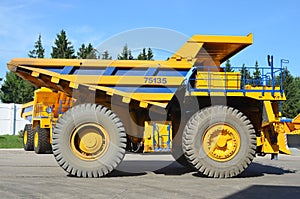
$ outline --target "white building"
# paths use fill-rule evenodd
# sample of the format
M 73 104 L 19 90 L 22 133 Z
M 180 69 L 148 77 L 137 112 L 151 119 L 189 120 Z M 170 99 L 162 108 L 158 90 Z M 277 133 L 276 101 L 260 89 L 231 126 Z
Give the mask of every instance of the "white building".
M 20 117 L 20 113 L 22 105 L 20 104 L 12 104 L 14 103 L 8 104 L 0 103 L 0 135 L 4 135 L 8 134 L 9 135 L 18 135 L 18 133 L 19 131 L 24 129 L 25 124 L 29 123 L 29 121 L 27 121 L 24 119 Z

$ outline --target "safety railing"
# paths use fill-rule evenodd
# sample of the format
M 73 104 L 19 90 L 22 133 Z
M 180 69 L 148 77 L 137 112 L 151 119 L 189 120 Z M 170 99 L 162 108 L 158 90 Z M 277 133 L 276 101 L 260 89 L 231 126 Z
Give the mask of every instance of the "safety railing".
M 280 95 L 283 95 L 284 91 L 283 89 L 284 69 L 283 65 L 288 63 L 288 60 L 281 60 L 281 64 L 280 67 L 274 67 L 272 63 L 270 66 L 264 67 L 251 66 L 243 67 L 231 67 L 233 71 L 226 71 L 226 68 L 220 68 L 219 70 L 215 70 L 219 68 L 214 67 L 202 66 L 195 66 L 186 78 L 187 90 L 189 92 L 206 92 L 209 94 L 212 92 L 224 92 L 225 94 L 228 92 L 241 92 L 245 93 L 250 92 L 261 92 L 263 96 L 265 92 L 269 92 L 274 96 L 275 93 L 280 93 Z

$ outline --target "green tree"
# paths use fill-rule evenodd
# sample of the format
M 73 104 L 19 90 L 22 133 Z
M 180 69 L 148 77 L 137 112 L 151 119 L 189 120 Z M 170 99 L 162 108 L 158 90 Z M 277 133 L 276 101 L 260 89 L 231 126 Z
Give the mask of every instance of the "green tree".
M 57 37 L 54 42 L 55 46 L 52 46 L 52 50 L 51 57 L 54 58 L 63 58 L 72 59 L 77 57 L 74 54 L 75 51 L 73 46 L 71 42 L 69 41 L 68 40 L 66 33 L 64 30 L 61 30 L 60 34 L 57 34 Z
M 254 85 L 259 86 L 257 85 L 261 85 L 260 81 L 261 77 L 261 70 L 260 72 L 258 61 L 256 61 L 255 64 L 255 68 L 253 74 Z
M 233 68 L 231 66 L 230 60 L 227 60 L 225 66 L 225 71 L 228 72 L 234 72 Z
M 86 45 L 85 47 L 85 44 L 82 44 L 80 48 L 78 50 L 77 54 L 77 58 L 82 59 L 97 59 L 97 55 L 96 50 L 92 45 L 90 42 L 87 47 Z
M 251 75 L 249 71 L 245 66 L 245 64 L 243 64 L 241 70 L 240 69 L 241 77 L 241 81 L 242 85 L 249 83 L 249 82 L 251 79 Z
M 14 73 L 10 71 L 6 73 L 5 80 L 2 86 L 1 85 L 0 97 L 2 102 L 5 103 L 14 103 L 21 104 L 26 103 L 33 100 L 33 93 L 35 89 L 28 81 L 26 81 L 19 77 Z
M 126 46 L 124 46 L 122 51 L 121 54 L 118 55 L 117 59 L 120 60 L 133 60 L 133 57 L 131 53 L 131 50 L 129 49 L 127 44 L 124 45 Z
M 85 44 L 82 44 L 80 48 L 78 49 L 77 54 L 77 58 L 80 59 L 86 59 L 86 48 Z
M 151 48 L 148 48 L 147 52 L 146 53 L 146 48 L 144 48 L 143 47 L 142 52 L 140 52 L 137 58 L 139 60 L 153 60 L 153 56 L 154 56 Z
M 151 48 L 148 48 L 147 56 L 147 60 L 153 60 L 153 58 L 154 56 Z
M 146 49 L 144 48 L 143 47 L 142 52 L 140 52 L 137 58 L 139 60 L 148 60 L 147 53 L 146 54 Z
M 282 73 L 283 74 L 279 74 L 282 75 L 282 87 L 285 92 L 285 93 L 287 96 L 290 91 L 289 88 L 290 83 L 291 85 L 294 80 L 294 78 L 291 74 L 290 71 L 286 68 L 285 68 Z M 278 83 L 280 79 L 280 76 L 278 76 L 277 79 Z
M 291 75 L 290 71 L 286 68 L 285 68 L 282 73 L 277 76 L 276 79 L 276 84 L 280 86 L 280 76 L 282 76 L 282 87 L 286 96 L 286 100 L 282 104 L 282 112 L 283 116 L 291 118 L 295 117 L 300 111 L 299 112 L 300 106 L 299 102 L 300 97 L 299 92 L 300 94 L 300 82 L 299 77 L 295 78 Z
M 104 50 L 102 54 L 102 58 L 100 59 L 107 60 L 112 60 L 112 58 L 109 54 L 107 50 Z
M 42 45 L 41 36 L 41 34 L 39 34 L 38 39 L 35 43 L 34 45 L 34 49 L 30 51 L 29 50 L 28 56 L 31 58 L 44 58 L 44 54 L 45 50 Z
M 290 118 L 294 118 L 296 115 L 300 113 L 300 78 L 298 77 L 294 79 L 293 80 L 290 84 L 286 85 L 286 96 L 287 100 L 283 102 L 282 109 L 283 116 Z

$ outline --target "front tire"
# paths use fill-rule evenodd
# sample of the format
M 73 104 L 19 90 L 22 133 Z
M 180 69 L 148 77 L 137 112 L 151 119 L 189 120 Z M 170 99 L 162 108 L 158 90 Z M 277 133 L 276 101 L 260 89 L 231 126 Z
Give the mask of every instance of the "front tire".
M 51 152 L 52 148 L 51 150 L 50 137 L 50 130 L 45 128 L 41 128 L 39 127 L 41 126 L 37 125 L 34 131 L 34 149 L 35 153 L 40 154 L 52 153 Z
M 183 151 L 188 161 L 201 173 L 209 177 L 222 178 L 232 177 L 238 175 L 246 169 L 252 161 L 255 155 L 256 143 L 256 137 L 254 128 L 249 119 L 239 111 L 230 107 L 224 106 L 214 106 L 201 110 L 193 115 L 188 122 L 185 128 L 183 136 Z
M 32 129 L 32 124 L 26 124 L 24 128 L 23 135 L 23 147 L 25 151 L 33 151 L 34 147 L 34 133 Z
M 58 164 L 67 172 L 71 175 L 79 177 L 99 177 L 104 176 L 112 171 L 120 164 L 124 157 L 126 145 L 126 135 L 124 126 L 119 117 L 109 109 L 103 106 L 94 104 L 82 104 L 69 109 L 57 122 L 53 135 L 53 141 L 52 143 L 53 153 Z

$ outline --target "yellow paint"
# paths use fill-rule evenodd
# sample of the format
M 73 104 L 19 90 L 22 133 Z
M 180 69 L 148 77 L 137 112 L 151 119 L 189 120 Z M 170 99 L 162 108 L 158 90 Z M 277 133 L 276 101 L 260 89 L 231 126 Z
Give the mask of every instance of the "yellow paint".
M 268 120 L 269 123 L 273 123 L 273 122 L 277 121 L 275 117 L 275 115 L 273 111 L 272 105 L 270 101 L 264 101 L 263 104 L 264 102 L 264 107 L 267 114 Z
M 152 61 L 142 60 L 104 60 L 96 59 L 98 60 L 88 59 L 81 60 L 79 59 L 53 59 L 45 58 L 41 59 L 31 58 L 14 58 L 7 64 L 9 69 L 12 70 L 16 67 L 28 67 L 37 69 L 36 66 L 41 67 L 39 66 L 60 67 L 64 66 L 87 67 L 91 67 L 89 68 L 98 67 L 115 67 L 126 68 L 130 67 L 139 68 L 154 68 L 158 67 L 163 68 L 171 68 L 177 69 L 191 68 L 193 64 L 184 59 L 180 61 L 174 63 L 170 66 L 170 62 L 163 60 Z
M 60 78 L 52 76 L 54 77 L 51 78 L 51 82 L 54 83 L 58 84 L 60 79 Z
M 230 89 L 226 90 L 224 88 L 224 92 L 206 92 L 200 91 L 202 92 L 194 91 L 186 94 L 186 95 L 193 96 L 221 96 L 240 97 L 247 97 L 262 101 L 271 101 L 275 100 L 278 101 L 282 101 L 286 100 L 286 99 L 285 95 L 281 95 L 280 93 L 275 93 L 274 97 L 271 92 L 263 92 L 257 89 L 259 91 L 253 92 L 247 92 L 247 90 L 244 91 L 246 92 L 239 91 L 231 92 Z M 271 87 L 266 87 L 265 89 L 266 91 L 271 90 Z
M 169 133 L 168 128 L 169 124 L 170 126 L 172 125 L 170 121 L 145 121 L 145 125 L 144 136 L 143 141 L 144 139 L 144 153 L 153 152 L 156 150 L 154 149 L 167 150 L 168 148 L 168 139 L 170 139 L 170 146 L 171 148 L 172 134 L 172 128 L 170 128 L 170 132 Z M 153 145 L 153 142 L 155 142 L 155 145 Z
M 72 88 L 77 89 L 79 85 L 79 84 L 74 82 L 70 82 L 70 85 L 69 83 L 70 88 Z
M 30 74 L 34 77 L 39 77 L 40 73 L 35 71 L 34 71 Z
M 148 107 L 148 103 L 146 102 L 141 101 L 139 105 L 139 106 L 143 108 L 147 108 Z
M 70 143 L 71 149 L 74 154 L 74 155 L 83 160 L 89 161 L 93 161 L 97 159 L 105 154 L 110 144 L 110 138 L 108 133 L 104 127 L 98 124 L 92 123 L 86 123 L 77 127 L 74 130 L 71 136 Z
M 274 130 L 277 134 L 277 142 L 279 146 L 279 151 L 286 154 L 290 155 L 291 153 L 288 146 L 286 134 L 284 128 L 284 123 L 276 123 L 272 124 L 274 125 Z
M 127 97 L 123 97 L 122 100 L 122 102 L 127 103 L 127 104 L 130 103 L 131 99 Z
M 28 133 L 26 129 L 23 134 L 23 141 L 24 145 L 26 145 L 28 141 Z
M 35 148 L 37 148 L 39 144 L 39 136 L 37 130 L 34 134 L 34 144 Z
M 229 124 L 225 124 L 221 123 L 222 124 L 217 124 L 212 126 L 207 129 L 203 136 L 202 145 L 204 150 L 208 156 L 209 157 L 214 160 L 220 162 L 225 162 L 230 160 L 236 156 L 236 155 L 239 151 L 241 143 L 239 132 Z
M 203 72 L 199 71 L 197 72 L 196 81 L 196 88 L 199 89 L 225 89 L 227 90 L 234 89 L 236 90 L 241 88 L 240 83 L 240 73 L 238 72 L 227 72 L 226 74 L 223 72 Z
M 43 87 L 34 92 L 34 101 L 27 103 L 22 105 L 21 113 L 21 117 L 25 119 L 29 118 L 30 116 L 32 120 L 31 122 L 33 130 L 38 124 L 41 128 L 45 128 L 50 130 L 50 143 L 52 143 L 52 125 L 56 124 L 57 119 L 62 115 L 59 112 L 59 108 L 61 108 L 61 111 L 64 112 L 70 107 L 72 106 L 72 98 L 68 97 L 65 93 L 61 92 L 53 92 L 51 89 Z M 51 113 L 47 113 L 46 109 L 50 107 L 52 107 L 52 111 Z M 32 107 L 32 110 L 30 111 L 25 112 L 25 109 L 29 109 L 27 108 Z M 60 107 L 60 102 L 62 102 L 62 107 Z
M 223 62 L 227 60 L 235 54 L 253 43 L 253 36 L 251 33 L 246 36 L 230 36 L 208 35 L 194 35 L 171 57 L 169 61 L 176 60 L 180 60 L 180 58 L 185 58 L 194 64 L 200 65 L 215 66 L 220 66 Z

